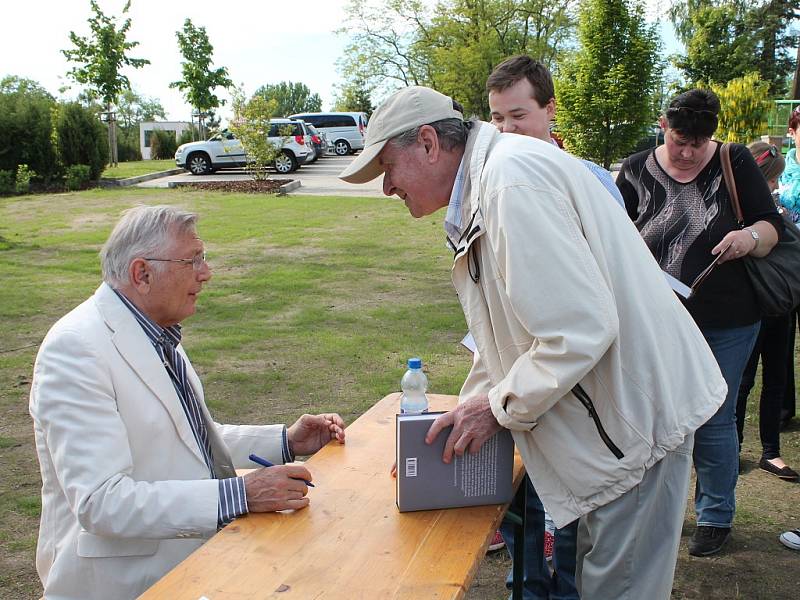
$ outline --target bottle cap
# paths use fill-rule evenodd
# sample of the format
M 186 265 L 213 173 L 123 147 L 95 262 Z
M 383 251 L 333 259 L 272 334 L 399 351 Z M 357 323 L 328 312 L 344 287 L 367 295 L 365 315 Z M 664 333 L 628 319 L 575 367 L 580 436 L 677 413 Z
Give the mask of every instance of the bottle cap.
M 409 358 L 407 364 L 409 369 L 420 369 L 422 366 L 422 362 L 420 358 L 416 357 L 414 358 Z

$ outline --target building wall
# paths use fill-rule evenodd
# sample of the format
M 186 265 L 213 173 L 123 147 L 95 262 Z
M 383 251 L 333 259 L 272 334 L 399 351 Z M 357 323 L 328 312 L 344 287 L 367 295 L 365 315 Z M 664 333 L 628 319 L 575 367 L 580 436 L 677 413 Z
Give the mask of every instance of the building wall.
M 149 131 L 158 130 L 175 131 L 176 141 L 185 130 L 191 130 L 191 123 L 179 121 L 165 121 L 153 122 L 150 121 L 146 122 L 140 122 L 139 126 L 140 132 L 140 149 L 143 160 L 150 160 Z

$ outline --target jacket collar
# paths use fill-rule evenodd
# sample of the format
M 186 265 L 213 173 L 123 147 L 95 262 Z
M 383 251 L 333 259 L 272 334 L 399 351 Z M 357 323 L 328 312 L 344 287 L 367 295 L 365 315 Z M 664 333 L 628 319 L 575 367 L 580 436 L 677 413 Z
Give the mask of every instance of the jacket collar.
M 112 333 L 111 339 L 121 356 L 162 404 L 170 416 L 181 439 L 204 466 L 205 461 L 198 446 L 183 408 L 174 386 L 156 351 L 134 316 L 107 283 L 102 283 L 93 296 L 99 312 Z M 204 406 L 202 387 L 193 368 L 184 354 L 187 370 L 187 376 L 202 406 Z
M 454 252 L 454 262 L 467 253 L 471 244 L 485 232 L 479 202 L 481 178 L 488 151 L 499 138 L 500 134 L 493 125 L 476 121 L 467 139 L 463 160 L 466 170 L 461 207 L 462 213 L 462 230 L 460 239 L 456 240 L 448 239 L 448 244 Z

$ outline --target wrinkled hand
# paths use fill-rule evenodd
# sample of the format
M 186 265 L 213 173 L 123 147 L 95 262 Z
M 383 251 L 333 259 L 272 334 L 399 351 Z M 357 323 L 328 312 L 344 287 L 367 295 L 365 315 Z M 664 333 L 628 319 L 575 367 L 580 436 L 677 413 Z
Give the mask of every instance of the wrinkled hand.
M 426 444 L 432 444 L 442 429 L 453 424 L 453 428 L 445 444 L 443 458 L 444 463 L 450 463 L 454 453 L 458 456 L 462 456 L 468 450 L 473 454 L 478 452 L 483 443 L 502 428 L 491 411 L 488 395 L 480 395 L 460 404 L 453 410 L 438 417 L 431 426 L 425 438 Z
M 724 251 L 723 256 L 719 259 L 718 264 L 741 258 L 747 255 L 755 249 L 757 243 L 749 232 L 744 230 L 734 230 L 725 235 L 723 239 L 711 251 L 712 255 L 716 255 Z
M 287 431 L 287 437 L 292 451 L 297 455 L 312 455 L 332 440 L 338 440 L 341 444 L 345 442 L 344 422 L 338 414 L 332 413 L 316 415 L 303 414 Z
M 246 499 L 249 512 L 268 512 L 289 509 L 300 509 L 308 506 L 309 500 L 306 496 L 308 489 L 303 480 L 311 481 L 311 474 L 304 465 L 282 465 L 266 468 L 261 468 L 244 475 Z

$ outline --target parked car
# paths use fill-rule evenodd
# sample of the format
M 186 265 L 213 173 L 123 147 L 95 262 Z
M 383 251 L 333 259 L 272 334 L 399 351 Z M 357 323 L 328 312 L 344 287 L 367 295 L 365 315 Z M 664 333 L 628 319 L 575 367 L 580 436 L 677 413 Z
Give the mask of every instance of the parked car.
M 289 115 L 293 119 L 301 119 L 327 135 L 329 140 L 333 145 L 336 154 L 342 156 L 363 149 L 365 132 L 368 122 L 366 114 L 362 112 L 333 112 L 323 113 L 308 113 Z
M 179 146 L 175 154 L 176 165 L 195 175 L 207 174 L 219 169 L 244 167 L 247 162 L 246 154 L 240 142 L 232 132 L 226 129 L 205 141 L 193 142 Z M 281 152 L 275 159 L 273 165 L 276 171 L 282 174 L 291 173 L 307 162 L 314 152 L 311 142 L 311 137 L 304 122 L 285 119 L 270 119 L 271 127 L 268 139 L 276 146 L 282 146 Z
M 311 135 L 311 140 L 315 153 L 314 161 L 327 152 L 327 147 L 328 143 L 326 134 L 319 131 L 311 124 L 306 124 Z

